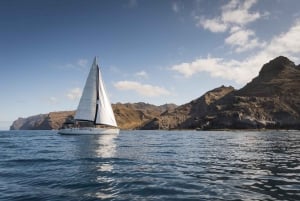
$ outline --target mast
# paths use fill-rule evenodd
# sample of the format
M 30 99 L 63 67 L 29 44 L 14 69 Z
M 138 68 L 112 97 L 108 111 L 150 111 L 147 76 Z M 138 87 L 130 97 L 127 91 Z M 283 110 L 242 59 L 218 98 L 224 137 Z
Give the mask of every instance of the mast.
M 106 90 L 104 84 L 99 66 L 97 64 L 98 72 L 98 90 L 99 98 L 97 102 L 98 109 L 96 115 L 97 115 L 96 120 L 96 124 L 103 125 L 107 125 L 115 127 L 117 127 L 117 125 L 114 114 L 112 109 L 111 104 L 107 95 Z
M 112 109 L 111 104 L 107 95 L 104 84 L 102 78 L 100 69 L 97 62 L 97 57 L 95 57 L 93 63 L 86 81 L 84 89 L 77 109 L 74 119 L 80 121 L 88 121 L 93 122 L 94 125 L 107 125 L 117 127 L 117 125 L 114 114 Z
M 100 87 L 97 87 L 96 90 L 96 98 L 97 96 L 96 101 L 96 107 L 94 121 L 94 125 L 98 124 L 96 123 L 98 111 L 99 109 L 98 100 L 99 102 L 99 92 L 98 88 Z M 97 61 L 97 57 L 95 57 L 95 61 L 97 70 L 96 75 L 96 86 L 99 86 L 99 67 Z

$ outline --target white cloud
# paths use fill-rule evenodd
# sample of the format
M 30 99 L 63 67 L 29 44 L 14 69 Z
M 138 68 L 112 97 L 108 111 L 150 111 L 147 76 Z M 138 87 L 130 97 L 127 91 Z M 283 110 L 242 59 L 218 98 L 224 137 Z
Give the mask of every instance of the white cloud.
M 204 29 L 207 29 L 213 32 L 222 32 L 226 31 L 229 26 L 237 26 L 235 25 L 243 26 L 258 19 L 265 15 L 263 15 L 258 12 L 250 12 L 249 10 L 256 2 L 256 0 L 249 0 L 245 1 L 237 0 L 231 0 L 228 4 L 224 5 L 221 9 L 221 15 L 211 19 L 207 19 L 203 17 L 199 18 L 199 17 L 196 19 L 200 21 L 196 24 L 198 25 L 202 25 Z
M 76 100 L 80 98 L 82 93 L 82 90 L 79 88 L 74 88 L 72 89 L 67 93 L 67 97 L 72 100 Z
M 199 27 L 202 26 L 203 28 L 215 33 L 220 32 L 225 32 L 227 29 L 229 27 L 218 18 L 211 19 L 207 19 L 201 18 L 197 24 L 195 24 Z
M 253 77 L 253 73 L 250 68 L 244 68 L 240 66 L 241 62 L 235 60 L 231 60 L 227 61 L 221 58 L 214 58 L 209 57 L 205 58 L 201 58 L 189 63 L 184 63 L 177 65 L 172 66 L 171 69 L 178 72 L 187 78 L 191 76 L 200 72 L 207 72 L 213 77 L 221 78 L 229 80 L 233 80 L 238 83 L 244 83 L 248 81 L 249 77 L 249 75 Z
M 292 56 L 299 55 L 300 51 L 300 20 L 297 20 L 295 24 L 292 26 L 288 32 L 280 34 L 280 35 L 272 39 L 269 45 L 265 50 L 268 54 L 273 55 L 277 54 L 286 55 L 290 55 Z M 294 59 L 299 59 L 298 57 Z
M 251 12 L 250 10 L 257 1 L 255 0 L 244 0 L 246 1 L 238 0 L 232 0 L 228 2 L 228 3 L 221 7 L 221 15 L 213 18 L 209 19 L 202 17 L 196 17 L 197 22 L 196 25 L 210 31 L 214 33 L 223 32 L 229 31 L 229 36 L 225 40 L 225 44 L 229 45 L 233 48 L 235 52 L 242 52 L 256 48 L 261 48 L 266 44 L 257 38 L 255 32 L 249 29 L 245 28 L 246 25 L 261 18 L 262 17 L 268 15 L 266 12 L 262 14 L 258 12 Z
M 148 78 L 148 76 L 147 72 L 143 71 L 142 71 L 135 73 L 135 76 L 142 78 Z
M 238 0 L 231 0 L 229 3 L 222 7 L 222 12 L 221 17 L 223 22 L 225 23 L 229 23 L 241 25 L 245 25 L 258 19 L 262 16 L 259 12 L 250 12 L 249 9 L 258 1 L 254 0 L 245 0 L 242 4 L 242 1 Z
M 251 36 L 255 35 L 255 34 L 252 30 L 240 29 L 235 27 L 235 28 L 231 29 L 233 30 L 231 35 L 227 38 L 225 40 L 226 43 L 232 45 L 243 45 L 248 41 Z
M 298 20 L 288 31 L 278 36 L 273 37 L 273 38 L 270 42 L 265 44 L 263 49 L 256 54 L 247 58 L 243 61 L 233 60 L 226 60 L 221 58 L 213 57 L 201 58 L 191 62 L 187 63 L 183 63 L 176 65 L 172 66 L 170 69 L 177 72 L 181 74 L 187 78 L 201 72 L 205 72 L 209 73 L 212 77 L 216 77 L 221 78 L 228 80 L 232 80 L 240 84 L 244 84 L 248 82 L 257 75 L 263 64 L 276 57 L 281 55 L 286 56 L 295 61 L 295 62 L 299 62 L 300 46 L 300 20 Z M 240 39 L 246 41 L 246 39 Z
M 231 35 L 225 39 L 225 43 L 234 47 L 236 52 L 241 52 L 252 49 L 258 47 L 263 47 L 265 44 L 265 42 L 259 42 L 255 35 L 254 31 L 248 29 L 244 29 L 239 27 L 233 27 L 231 30 Z
M 163 95 L 169 95 L 170 93 L 170 92 L 162 87 L 149 85 L 150 84 L 142 84 L 138 82 L 130 81 L 120 81 L 114 84 L 114 85 L 117 89 L 122 90 L 130 90 L 134 91 L 143 96 L 151 97 Z

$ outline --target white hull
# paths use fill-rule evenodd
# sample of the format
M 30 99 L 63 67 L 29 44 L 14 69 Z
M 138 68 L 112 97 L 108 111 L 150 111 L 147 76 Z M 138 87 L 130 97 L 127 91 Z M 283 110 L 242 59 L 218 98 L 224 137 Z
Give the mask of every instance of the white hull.
M 119 129 L 117 128 L 94 128 L 84 127 L 82 128 L 73 128 L 61 129 L 57 132 L 60 134 L 71 135 L 90 135 L 113 134 L 117 134 L 119 133 Z

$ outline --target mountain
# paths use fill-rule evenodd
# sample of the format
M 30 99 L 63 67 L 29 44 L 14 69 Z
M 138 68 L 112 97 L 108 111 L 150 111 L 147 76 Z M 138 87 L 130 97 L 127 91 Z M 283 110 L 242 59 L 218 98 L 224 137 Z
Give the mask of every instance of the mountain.
M 159 106 L 154 105 L 141 102 L 137 103 L 127 103 L 123 104 L 119 103 L 115 104 L 112 104 L 116 119 L 118 126 L 122 129 L 138 129 L 144 125 L 145 123 L 149 121 L 155 117 L 161 115 L 159 114 L 163 112 L 168 109 L 174 110 L 172 109 L 176 108 L 176 104 L 167 104 Z
M 300 65 L 297 66 L 287 58 L 283 56 L 279 56 L 262 66 L 258 76 L 241 89 L 237 90 L 230 86 L 222 86 L 209 91 L 200 97 L 178 107 L 173 104 L 166 104 L 161 106 L 157 106 L 145 103 L 122 103 L 113 104 L 113 108 L 116 118 L 118 124 L 121 129 L 222 129 L 260 129 L 264 128 L 271 129 L 300 129 L 300 93 L 299 89 L 300 83 Z M 58 129 L 66 122 L 73 121 L 74 111 L 67 112 L 52 112 L 48 114 L 43 114 L 25 118 L 20 118 L 15 121 L 10 129 Z
M 21 118 L 21 117 L 14 121 L 12 125 L 10 126 L 10 130 L 31 130 L 38 129 L 40 124 L 42 123 L 47 116 L 46 114 L 40 114 L 38 115 L 37 115 L 25 118 Z
M 299 89 L 300 83 L 300 65 L 297 66 L 286 57 L 280 56 L 263 65 L 263 66 L 258 76 L 240 90 L 236 90 L 232 87 L 228 87 L 222 86 L 206 93 L 199 98 L 178 107 L 174 111 L 163 113 L 146 124 L 141 129 L 234 129 L 255 129 L 259 128 L 282 129 L 300 129 L 300 93 Z
M 127 103 L 123 104 L 119 103 L 115 104 L 112 104 L 118 126 L 122 129 L 137 129 L 143 126 L 144 124 L 160 114 L 161 113 L 166 110 L 174 110 L 177 106 L 174 104 L 168 104 L 157 106 L 145 103 L 139 102 L 141 103 Z M 74 117 L 75 111 L 63 111 L 59 112 L 51 112 L 48 114 L 40 114 L 25 118 L 19 118 L 13 122 L 9 130 L 46 130 L 57 129 L 61 128 L 63 124 L 68 122 L 72 122 Z
M 236 90 L 230 86 L 228 87 L 222 86 L 207 92 L 202 96 L 188 103 L 182 105 L 178 107 L 171 111 L 168 110 L 164 112 L 159 116 L 153 119 L 143 126 L 141 129 L 182 129 L 197 128 L 198 126 L 197 122 L 201 119 L 206 118 L 206 116 L 211 110 L 213 104 L 217 101 Z
M 44 130 L 59 129 L 62 125 L 64 122 L 72 120 L 75 113 L 74 111 L 63 111 L 61 112 L 51 112 L 48 114 L 40 114 L 25 118 L 19 118 L 13 122 L 13 123 L 10 128 L 10 130 Z
M 249 83 L 244 87 L 237 92 L 237 95 L 244 96 L 268 97 L 275 96 L 293 95 L 299 98 L 298 90 L 295 91 L 294 89 L 297 89 L 300 79 L 299 74 L 300 76 L 300 65 L 297 66 L 291 61 L 287 58 L 282 56 L 281 55 L 263 66 L 258 76 Z

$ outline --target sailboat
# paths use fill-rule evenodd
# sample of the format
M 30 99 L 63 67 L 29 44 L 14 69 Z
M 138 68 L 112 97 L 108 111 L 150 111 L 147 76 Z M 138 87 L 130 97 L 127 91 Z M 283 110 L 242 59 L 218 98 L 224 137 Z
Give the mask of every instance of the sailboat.
M 115 118 L 109 99 L 106 93 L 99 66 L 98 67 L 97 57 L 95 57 L 86 81 L 84 89 L 76 112 L 74 117 L 75 123 L 71 126 L 73 127 L 60 129 L 58 133 L 63 134 L 118 134 L 119 130 Z

